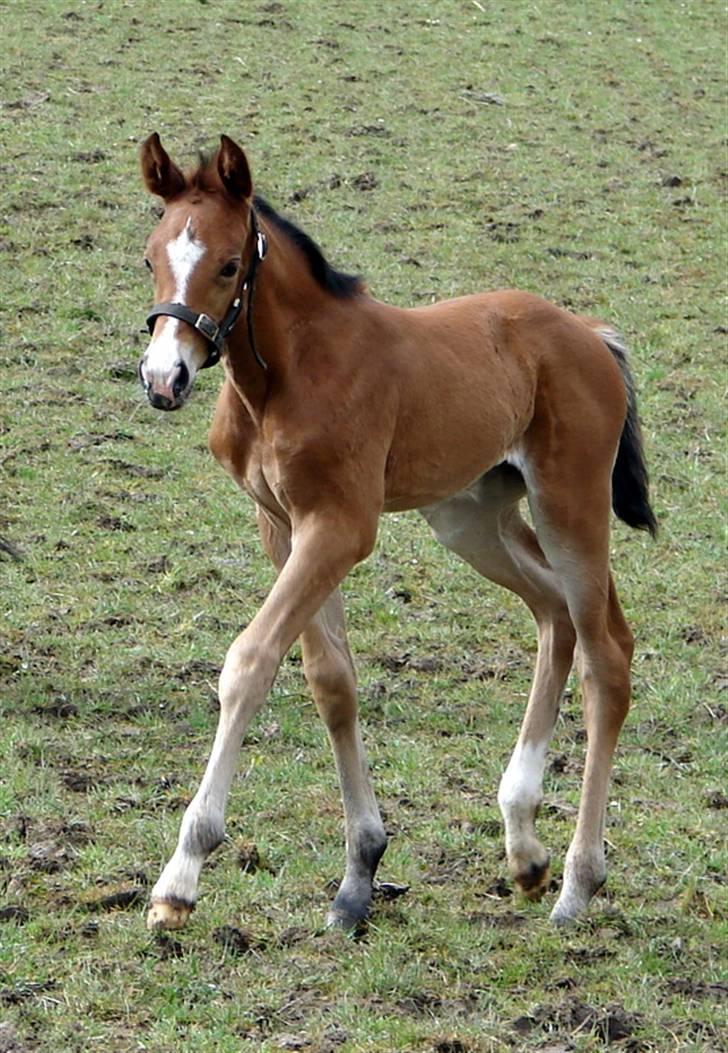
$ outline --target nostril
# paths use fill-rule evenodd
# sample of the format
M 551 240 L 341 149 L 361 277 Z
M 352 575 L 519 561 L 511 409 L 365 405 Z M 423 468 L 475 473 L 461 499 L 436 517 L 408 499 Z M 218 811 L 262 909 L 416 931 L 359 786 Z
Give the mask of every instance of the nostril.
M 149 389 L 149 382 L 146 377 L 144 373 L 144 358 L 141 358 L 138 363 L 137 372 L 138 378 L 141 384 L 145 391 Z
M 184 362 L 180 362 L 178 369 L 177 375 L 174 380 L 172 386 L 174 394 L 177 397 L 186 390 L 189 384 L 189 371 Z

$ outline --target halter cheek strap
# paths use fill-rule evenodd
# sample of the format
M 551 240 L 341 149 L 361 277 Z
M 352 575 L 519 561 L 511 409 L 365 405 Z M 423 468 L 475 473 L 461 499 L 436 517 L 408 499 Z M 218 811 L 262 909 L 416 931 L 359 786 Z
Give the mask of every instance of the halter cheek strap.
M 153 306 L 146 319 L 149 332 L 152 336 L 157 316 L 173 317 L 190 325 L 204 336 L 210 346 L 207 358 L 200 368 L 203 369 L 211 367 L 218 363 L 224 350 L 225 341 L 235 325 L 243 308 L 243 295 L 247 290 L 247 329 L 250 346 L 255 359 L 263 370 L 267 370 L 267 364 L 257 350 L 255 343 L 252 311 L 255 280 L 258 264 L 265 258 L 267 251 L 267 240 L 265 234 L 258 227 L 255 211 L 251 211 L 251 226 L 254 242 L 254 246 L 248 270 L 238 291 L 222 321 L 218 323 L 208 315 L 202 312 L 196 312 L 185 304 L 174 302 L 162 302 Z

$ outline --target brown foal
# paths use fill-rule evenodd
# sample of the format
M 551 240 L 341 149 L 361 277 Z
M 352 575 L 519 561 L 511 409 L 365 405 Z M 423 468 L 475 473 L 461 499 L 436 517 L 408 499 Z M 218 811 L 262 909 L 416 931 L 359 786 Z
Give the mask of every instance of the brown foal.
M 153 133 L 140 150 L 145 186 L 164 200 L 165 212 L 146 249 L 157 301 L 149 319 L 151 340 L 139 366 L 140 379 L 153 406 L 171 410 L 184 404 L 198 370 L 222 358 L 225 375 L 210 435 L 211 452 L 255 502 L 262 542 L 279 575 L 257 615 L 229 648 L 219 681 L 220 718 L 212 750 L 199 790 L 185 812 L 176 849 L 153 890 L 147 925 L 154 929 L 181 927 L 194 907 L 201 864 L 223 837 L 225 806 L 244 733 L 263 704 L 287 649 L 301 636 L 305 674 L 331 740 L 340 779 L 346 823 L 346 871 L 327 920 L 348 929 L 368 915 L 375 871 L 387 844 L 358 724 L 355 674 L 347 641 L 339 585 L 353 566 L 370 555 L 381 512 L 419 508 L 439 540 L 487 577 L 521 596 L 536 620 L 539 652 L 523 726 L 499 788 L 510 873 L 528 898 L 539 899 L 549 885 L 549 857 L 535 833 L 546 752 L 575 652 L 581 680 L 588 742 L 580 808 L 552 921 L 563 924 L 579 915 L 605 879 L 604 816 L 613 751 L 629 705 L 633 638 L 621 611 L 609 568 L 610 505 L 626 523 L 655 532 L 635 401 L 623 345 L 613 328 L 566 312 L 532 294 L 511 290 L 474 295 L 409 310 L 373 300 L 359 279 L 333 270 L 312 241 L 254 194 L 247 161 L 240 147 L 224 135 L 214 158 L 183 174 Z M 518 506 L 526 496 L 535 529 L 526 524 Z

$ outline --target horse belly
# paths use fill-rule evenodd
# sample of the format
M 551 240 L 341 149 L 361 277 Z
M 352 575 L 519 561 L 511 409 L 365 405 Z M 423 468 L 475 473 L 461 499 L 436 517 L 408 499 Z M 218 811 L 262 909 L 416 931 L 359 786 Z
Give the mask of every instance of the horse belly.
M 500 399 L 483 386 L 481 395 L 461 389 L 457 398 L 428 398 L 418 409 L 400 418 L 387 462 L 384 507 L 386 511 L 400 511 L 435 503 L 467 488 L 491 468 L 502 461 L 524 432 L 532 416 L 532 398 L 528 394 L 514 398 L 513 391 L 500 393 Z

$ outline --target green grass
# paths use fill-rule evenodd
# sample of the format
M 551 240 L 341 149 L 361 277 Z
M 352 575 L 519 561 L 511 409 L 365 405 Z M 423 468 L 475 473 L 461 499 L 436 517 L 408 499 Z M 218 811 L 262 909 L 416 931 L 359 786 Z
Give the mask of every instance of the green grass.
M 303 1049 L 313 1053 L 525 1050 L 715 1050 L 723 1047 L 726 936 L 724 595 L 723 546 L 725 290 L 724 11 L 718 3 L 549 3 L 259 2 L 3 3 L 2 379 L 0 531 L 25 557 L 1 562 L 0 903 L 27 913 L 0 923 L 0 1011 L 21 1050 L 115 1053 Z M 154 128 L 180 161 L 226 132 L 246 146 L 260 189 L 315 237 L 338 266 L 364 272 L 376 296 L 404 305 L 505 284 L 521 286 L 620 325 L 632 347 L 661 534 L 656 544 L 616 526 L 613 561 L 626 611 L 637 633 L 634 708 L 623 734 L 609 806 L 610 880 L 585 922 L 565 933 L 548 928 L 548 902 L 533 907 L 504 894 L 502 832 L 494 791 L 517 732 L 535 650 L 531 620 L 515 599 L 485 584 L 437 547 L 415 515 L 388 517 L 375 554 L 351 575 L 347 595 L 368 748 L 391 840 L 381 876 L 412 886 L 404 898 L 378 905 L 366 938 L 356 942 L 320 932 L 331 880 L 340 876 L 344 844 L 333 765 L 293 652 L 245 746 L 229 809 L 229 837 L 204 872 L 200 907 L 181 936 L 156 941 L 144 930 L 142 900 L 116 911 L 92 910 L 107 892 L 147 887 L 172 847 L 184 803 L 195 789 L 213 735 L 216 674 L 229 641 L 256 610 L 273 578 L 257 543 L 251 508 L 206 453 L 205 436 L 221 374 L 204 374 L 185 412 L 167 417 L 147 408 L 133 376 L 150 291 L 140 261 L 156 207 L 139 185 L 137 145 Z M 540 829 L 559 872 L 573 824 L 584 752 L 576 686 L 558 726 Z M 238 955 L 213 938 L 222 925 L 248 931 L 250 950 Z M 252 875 L 239 871 L 237 848 L 256 843 L 265 865 Z M 386 658 L 407 654 L 438 661 L 393 672 Z

